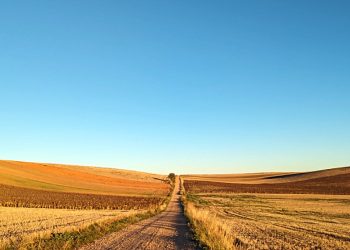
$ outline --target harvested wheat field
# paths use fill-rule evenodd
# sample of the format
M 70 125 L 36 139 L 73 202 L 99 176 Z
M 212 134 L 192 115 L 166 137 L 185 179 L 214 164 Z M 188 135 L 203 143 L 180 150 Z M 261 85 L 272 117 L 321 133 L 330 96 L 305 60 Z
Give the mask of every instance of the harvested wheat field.
M 15 245 L 21 244 L 23 245 L 27 242 L 39 237 L 43 238 L 55 233 L 60 233 L 72 230 L 77 230 L 88 226 L 93 223 L 99 223 L 108 220 L 118 220 L 135 214 L 137 211 L 109 210 L 78 210 L 56 209 L 32 208 L 24 208 L 0 207 L 0 248 L 3 248 L 11 242 Z
M 350 185 L 349 168 L 343 168 L 295 175 L 285 174 L 289 177 L 273 177 L 271 182 L 262 184 L 242 183 L 233 183 L 203 180 L 184 179 L 186 212 L 200 240 L 211 249 L 350 249 Z M 296 181 L 287 181 L 275 182 L 279 178 L 290 178 Z

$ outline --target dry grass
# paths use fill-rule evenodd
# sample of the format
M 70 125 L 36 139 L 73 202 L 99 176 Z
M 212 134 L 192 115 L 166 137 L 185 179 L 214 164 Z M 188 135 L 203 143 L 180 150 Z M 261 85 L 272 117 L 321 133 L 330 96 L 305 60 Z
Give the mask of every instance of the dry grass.
M 124 218 L 132 215 L 141 211 L 103 210 L 77 210 L 55 209 L 31 208 L 20 208 L 0 207 L 0 248 L 3 248 L 12 241 L 16 245 L 22 245 L 36 238 L 48 237 L 50 234 L 74 230 L 86 227 L 91 224 L 113 219 L 114 220 Z
M 234 240 L 230 225 L 226 223 L 226 221 L 217 216 L 215 213 L 211 213 L 209 209 L 201 208 L 197 206 L 191 202 L 186 202 L 186 215 L 190 220 L 192 226 L 196 234 L 197 239 L 205 246 L 210 249 L 234 249 L 232 243 Z
M 188 195 L 187 212 L 200 236 L 200 240 L 213 249 L 338 249 L 350 249 L 350 196 L 309 195 L 243 194 L 232 194 L 228 195 L 220 193 L 221 194 Z

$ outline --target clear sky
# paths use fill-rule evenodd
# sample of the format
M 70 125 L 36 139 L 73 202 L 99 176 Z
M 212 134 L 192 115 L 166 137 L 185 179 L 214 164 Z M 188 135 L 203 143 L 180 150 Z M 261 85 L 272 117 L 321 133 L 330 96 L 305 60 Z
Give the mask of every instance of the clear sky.
M 96 165 L 164 173 L 225 173 L 267 171 L 300 171 L 350 165 L 350 1 L 303 0 L 283 1 L 277 0 L 257 1 L 131 1 L 1 1 L 0 3 L 0 159 Z

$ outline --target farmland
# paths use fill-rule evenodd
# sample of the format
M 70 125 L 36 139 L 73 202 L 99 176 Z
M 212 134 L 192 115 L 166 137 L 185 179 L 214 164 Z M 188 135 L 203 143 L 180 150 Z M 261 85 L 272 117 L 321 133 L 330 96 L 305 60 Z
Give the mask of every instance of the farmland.
M 350 187 L 349 183 L 350 179 L 350 174 L 342 174 L 334 176 L 326 177 L 322 177 L 309 180 L 292 182 L 281 183 L 251 184 L 233 183 L 229 183 L 206 181 L 199 181 L 189 180 L 185 182 L 185 186 L 186 190 L 194 192 L 215 193 L 215 192 L 234 193 L 277 193 L 281 194 L 285 193 L 306 194 L 340 194 L 338 195 L 350 194 Z
M 291 182 L 303 181 L 325 177 L 329 177 L 342 175 L 350 173 L 350 167 L 340 167 L 342 168 L 337 168 L 321 170 L 309 172 L 273 172 L 251 173 L 225 174 L 207 174 L 187 175 L 183 175 L 183 179 L 189 180 L 208 181 L 225 183 L 256 184 L 288 183 Z
M 0 185 L 0 206 L 11 207 L 21 207 L 44 208 L 88 209 L 148 209 L 158 207 L 164 198 L 161 197 L 124 196 L 102 195 L 59 192 L 46 191 L 23 188 L 4 185 Z
M 90 167 L 69 165 L 12 161 L 0 160 L 0 184 L 39 190 L 59 192 L 67 192 L 91 194 L 123 195 L 144 196 L 154 196 L 156 195 L 163 196 L 167 194 L 169 190 L 169 186 L 165 182 L 166 178 L 162 175 L 153 174 L 127 170 L 104 168 Z
M 125 226 L 155 214 L 163 208 L 171 189 L 168 180 L 165 176 L 134 171 L 115 169 L 40 163 L 32 163 L 12 161 L 0 161 L 0 249 L 4 248 L 61 249 L 72 249 Z
M 93 223 L 97 223 L 112 219 L 115 220 L 133 215 L 136 211 L 108 210 L 78 210 L 56 209 L 32 208 L 22 208 L 0 207 L 0 249 L 11 241 L 18 244 L 20 242 L 27 242 L 37 237 L 46 237 L 53 233 L 56 233 L 83 228 Z
M 257 175 L 250 175 L 245 183 L 240 176 L 220 176 L 219 179 L 223 178 L 225 182 L 220 182 L 217 177 L 206 176 L 202 182 L 199 177 L 184 179 L 186 212 L 201 241 L 212 249 L 350 249 L 350 186 L 349 167 L 339 170 L 333 170 L 315 173 L 295 174 L 274 174 L 275 177 L 261 175 L 257 180 Z M 230 179 L 242 180 L 238 183 L 233 183 Z M 250 178 L 255 178 L 253 182 Z

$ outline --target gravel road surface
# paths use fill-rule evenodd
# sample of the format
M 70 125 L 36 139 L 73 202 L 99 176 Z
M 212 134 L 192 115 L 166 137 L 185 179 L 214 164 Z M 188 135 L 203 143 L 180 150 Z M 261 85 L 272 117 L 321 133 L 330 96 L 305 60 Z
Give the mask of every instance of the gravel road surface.
M 129 226 L 121 231 L 113 233 L 93 242 L 93 243 L 82 248 L 84 250 L 120 249 L 124 250 L 139 249 L 177 249 L 186 250 L 199 249 L 193 240 L 193 236 L 189 228 L 181 206 L 179 193 L 180 187 L 179 179 L 176 179 L 175 189 L 167 210 L 151 218 Z

